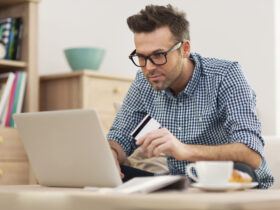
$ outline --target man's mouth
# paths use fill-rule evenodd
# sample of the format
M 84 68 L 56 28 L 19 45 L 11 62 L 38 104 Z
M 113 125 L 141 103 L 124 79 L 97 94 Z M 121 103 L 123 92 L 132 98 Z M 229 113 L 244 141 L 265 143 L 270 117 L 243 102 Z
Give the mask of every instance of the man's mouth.
M 150 81 L 155 81 L 162 80 L 164 76 L 165 75 L 159 74 L 154 74 L 156 75 L 152 75 L 148 76 L 148 77 Z
M 161 80 L 163 77 L 163 75 L 159 74 L 161 75 L 154 75 L 149 77 L 150 81 L 152 81 Z

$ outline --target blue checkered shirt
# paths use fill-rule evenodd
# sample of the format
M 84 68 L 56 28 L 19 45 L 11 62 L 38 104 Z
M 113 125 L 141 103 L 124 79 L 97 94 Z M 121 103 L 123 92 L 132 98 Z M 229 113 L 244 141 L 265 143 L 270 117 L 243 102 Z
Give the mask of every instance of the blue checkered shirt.
M 134 81 L 132 84 L 109 132 L 106 138 L 118 142 L 123 148 L 127 155 L 130 155 L 137 147 L 134 140 L 130 134 L 147 113 L 149 114 L 172 133 L 178 139 L 185 144 L 208 145 L 216 145 L 234 143 L 242 143 L 258 153 L 262 156 L 262 165 L 255 171 L 258 177 L 260 188 L 269 188 L 273 183 L 273 177 L 269 168 L 263 155 L 264 141 L 261 135 L 261 126 L 257 117 L 254 91 L 251 89 L 238 63 L 212 58 L 203 58 L 199 54 L 191 53 L 190 59 L 194 62 L 195 66 L 194 72 L 189 82 L 183 91 L 182 91 L 175 97 L 169 89 L 158 91 L 153 89 L 141 71 L 138 72 Z M 175 174 L 186 175 L 185 167 L 190 161 L 180 161 L 168 156 L 167 159 L 168 166 L 171 174 Z

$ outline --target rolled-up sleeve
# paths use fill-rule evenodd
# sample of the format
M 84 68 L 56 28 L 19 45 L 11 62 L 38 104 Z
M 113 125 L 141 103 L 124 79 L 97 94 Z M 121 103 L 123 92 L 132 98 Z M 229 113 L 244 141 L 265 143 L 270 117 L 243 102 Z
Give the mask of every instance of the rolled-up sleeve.
M 250 148 L 258 153 L 263 156 L 263 151 L 264 141 L 261 135 L 261 125 L 258 119 L 256 111 L 256 97 L 254 91 L 250 87 L 243 73 L 239 64 L 235 62 L 229 68 L 226 75 L 222 81 L 220 86 L 219 97 L 219 108 L 221 112 L 224 117 L 224 124 L 231 143 L 237 142 L 242 143 L 246 145 Z
M 258 177 L 259 181 L 259 188 L 266 188 L 270 187 L 273 183 L 273 177 L 267 165 L 264 155 L 264 141 L 261 135 L 261 125 L 258 119 L 256 111 L 256 96 L 254 92 L 250 87 L 245 77 L 242 72 L 240 65 L 237 63 L 233 63 L 222 81 L 220 86 L 219 97 L 219 105 L 220 115 L 224 117 L 224 124 L 231 143 L 242 143 L 246 145 L 250 148 L 255 151 L 262 156 L 262 163 L 260 167 L 255 171 Z

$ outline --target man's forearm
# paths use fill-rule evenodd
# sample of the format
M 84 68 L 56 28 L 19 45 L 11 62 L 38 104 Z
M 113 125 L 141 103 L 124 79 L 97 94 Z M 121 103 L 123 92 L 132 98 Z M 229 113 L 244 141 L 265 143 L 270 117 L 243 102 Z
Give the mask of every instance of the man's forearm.
M 193 162 L 201 160 L 230 160 L 238 162 L 242 162 L 250 166 L 255 169 L 259 168 L 262 162 L 262 159 L 260 155 L 256 152 L 252 150 L 245 145 L 241 143 L 231 143 L 233 144 L 219 145 L 215 146 L 195 145 L 185 145 L 185 155 L 183 158 L 184 160 L 188 160 Z
M 109 140 L 109 142 L 112 152 L 114 152 L 116 154 L 118 162 L 120 163 L 118 164 L 122 164 L 125 161 L 126 157 L 125 153 L 122 147 L 116 142 L 112 140 Z

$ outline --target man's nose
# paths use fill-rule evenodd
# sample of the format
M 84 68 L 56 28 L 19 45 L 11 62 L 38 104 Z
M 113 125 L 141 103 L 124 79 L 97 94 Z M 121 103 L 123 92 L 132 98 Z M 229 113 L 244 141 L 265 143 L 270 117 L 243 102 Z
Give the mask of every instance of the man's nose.
M 147 59 L 145 68 L 149 71 L 154 71 L 152 70 L 156 69 L 156 65 L 152 63 L 152 61 L 148 59 Z

